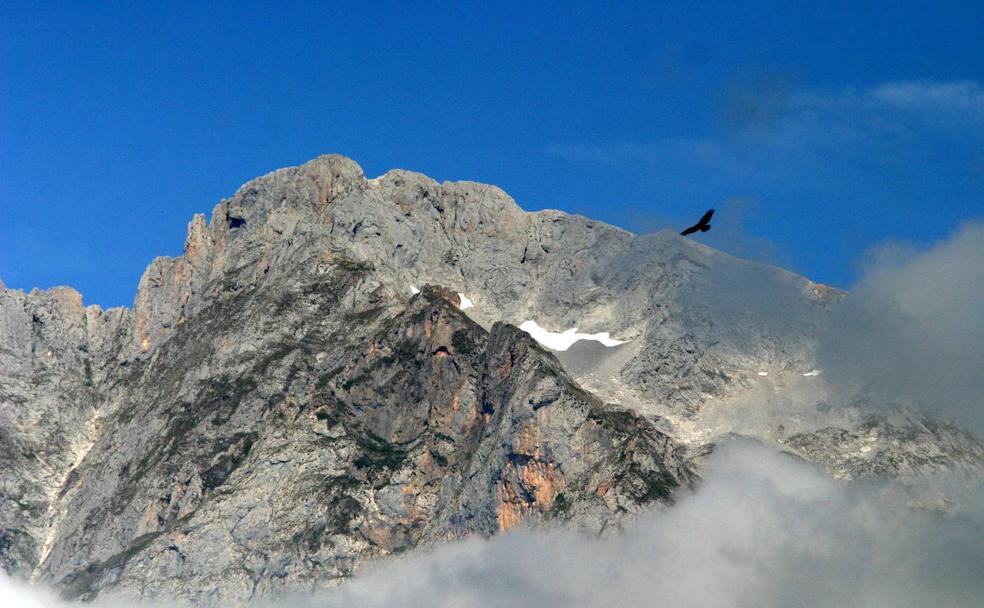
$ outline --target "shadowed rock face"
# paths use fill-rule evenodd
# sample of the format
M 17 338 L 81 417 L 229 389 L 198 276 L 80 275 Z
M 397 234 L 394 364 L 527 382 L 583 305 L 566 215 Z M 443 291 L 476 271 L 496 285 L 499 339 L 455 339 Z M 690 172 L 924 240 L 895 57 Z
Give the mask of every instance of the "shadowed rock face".
M 593 533 L 608 533 L 646 506 L 671 504 L 673 490 L 694 484 L 696 460 L 717 436 L 693 433 L 705 405 L 749 389 L 759 369 L 812 370 L 814 339 L 829 303 L 842 295 L 775 268 L 744 262 L 668 233 L 640 238 L 598 222 L 557 212 L 525 213 L 498 188 L 472 183 L 443 183 L 401 170 L 368 181 L 353 161 L 329 155 L 252 181 L 214 209 L 210 224 L 197 215 L 190 224 L 183 257 L 155 259 L 143 276 L 132 310 L 83 308 L 80 295 L 64 288 L 28 294 L 0 288 L 0 560 L 6 571 L 54 584 L 68 597 L 88 598 L 107 593 L 179 598 L 212 605 L 233 605 L 280 590 L 321 586 L 351 574 L 361 563 L 430 543 L 549 521 L 566 522 Z M 874 463 L 858 448 L 871 429 L 827 427 L 788 436 L 787 448 L 844 476 L 869 472 L 896 474 L 954 465 L 976 468 L 983 457 L 978 443 L 955 429 L 892 427 L 892 453 Z M 514 326 L 529 318 L 550 330 L 608 331 L 627 343 L 602 356 L 578 345 L 560 361 Z M 476 304 L 462 313 L 459 291 Z M 749 296 L 734 286 L 756 285 Z
M 7 558 L 12 570 L 55 584 L 69 597 L 91 598 L 107 587 L 118 593 L 167 596 L 220 605 L 244 601 L 283 587 L 311 586 L 349 575 L 362 560 L 400 553 L 418 545 L 475 533 L 486 534 L 542 520 L 575 521 L 585 529 L 603 532 L 649 503 L 669 504 L 672 490 L 695 479 L 677 444 L 639 415 L 605 404 L 576 386 L 554 357 L 513 326 L 496 323 L 489 332 L 458 311 L 446 290 L 428 287 L 408 301 L 389 295 L 368 264 L 340 257 L 314 271 L 291 274 L 289 291 L 259 285 L 228 293 L 183 322 L 150 354 L 122 363 L 107 385 L 92 445 L 60 486 L 48 526 L 54 535 L 44 556 L 35 544 L 11 543 L 22 552 Z

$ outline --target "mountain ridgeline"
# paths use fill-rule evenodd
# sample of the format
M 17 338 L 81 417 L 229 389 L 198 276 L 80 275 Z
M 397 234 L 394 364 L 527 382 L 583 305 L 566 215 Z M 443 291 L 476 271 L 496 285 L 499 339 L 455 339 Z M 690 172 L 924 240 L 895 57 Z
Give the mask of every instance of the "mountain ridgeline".
M 720 438 L 737 433 L 777 445 L 843 478 L 905 475 L 939 469 L 980 470 L 984 449 L 973 437 L 947 425 L 826 407 L 816 360 L 816 342 L 832 306 L 847 295 L 774 267 L 737 259 L 670 232 L 639 236 L 590 219 L 554 211 L 525 213 L 499 188 L 470 182 L 436 182 L 420 174 L 397 170 L 369 180 L 355 162 L 340 156 L 325 156 L 250 181 L 212 211 L 191 221 L 182 257 L 154 259 L 143 275 L 132 309 L 83 307 L 81 295 L 66 287 L 28 293 L 0 288 L 0 563 L 8 573 L 55 586 L 67 598 L 91 599 L 98 596 L 161 597 L 219 606 L 238 605 L 281 592 L 331 586 L 368 562 L 473 534 L 490 535 L 519 526 L 570 524 L 590 534 L 612 534 L 643 509 L 670 508 L 677 493 L 699 486 L 701 461 Z M 516 327 L 530 319 L 550 331 L 607 332 L 623 344 L 611 347 L 583 340 L 564 352 L 552 352 Z M 754 395 L 795 391 L 811 405 L 803 411 L 759 407 Z

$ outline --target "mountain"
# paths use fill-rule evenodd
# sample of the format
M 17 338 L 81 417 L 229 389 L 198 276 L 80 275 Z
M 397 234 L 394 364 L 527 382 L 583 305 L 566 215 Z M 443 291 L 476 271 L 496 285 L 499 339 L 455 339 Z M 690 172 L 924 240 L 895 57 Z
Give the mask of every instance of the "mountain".
M 359 165 L 341 156 L 325 156 L 252 180 L 214 208 L 210 221 L 194 216 L 181 258 L 156 258 L 143 275 L 132 309 L 84 307 L 80 294 L 66 287 L 28 293 L 0 288 L 0 564 L 11 574 L 53 585 L 69 598 L 160 596 L 207 605 L 235 605 L 279 592 L 331 585 L 370 561 L 476 533 L 488 535 L 522 525 L 572 525 L 594 534 L 612 534 L 643 509 L 671 507 L 676 492 L 699 485 L 701 461 L 721 438 L 737 433 L 774 444 L 841 477 L 900 476 L 940 469 L 981 470 L 984 445 L 952 426 L 909 416 L 887 416 L 855 404 L 831 408 L 815 350 L 831 308 L 848 295 L 769 265 L 740 260 L 669 232 L 641 237 L 596 221 L 555 211 L 525 213 L 499 188 L 470 182 L 440 182 L 403 170 L 366 180 Z M 573 329 L 589 338 L 555 352 L 534 339 L 554 344 Z

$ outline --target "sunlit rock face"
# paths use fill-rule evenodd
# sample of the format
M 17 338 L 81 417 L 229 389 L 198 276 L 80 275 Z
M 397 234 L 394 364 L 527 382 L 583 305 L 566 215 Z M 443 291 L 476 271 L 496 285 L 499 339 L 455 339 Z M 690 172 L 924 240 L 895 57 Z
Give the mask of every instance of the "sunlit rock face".
M 669 233 L 639 237 L 599 222 L 553 211 L 526 213 L 496 187 L 466 182 L 440 184 L 418 174 L 398 170 L 368 181 L 354 161 L 327 156 L 256 179 L 190 225 L 183 257 L 154 259 L 143 277 L 132 309 L 84 308 L 79 294 L 64 288 L 26 293 L 0 288 L 0 562 L 9 573 L 51 584 L 71 599 L 115 595 L 179 598 L 207 605 L 236 605 L 280 591 L 331 585 L 369 561 L 447 540 L 555 521 L 595 534 L 612 534 L 643 508 L 671 506 L 675 490 L 696 485 L 701 460 L 719 439 L 735 432 L 777 444 L 843 477 L 980 467 L 983 452 L 975 440 L 953 427 L 875 418 L 831 408 L 814 350 L 828 310 L 845 295 L 774 267 L 745 262 Z M 516 326 L 532 320 L 547 347 Z

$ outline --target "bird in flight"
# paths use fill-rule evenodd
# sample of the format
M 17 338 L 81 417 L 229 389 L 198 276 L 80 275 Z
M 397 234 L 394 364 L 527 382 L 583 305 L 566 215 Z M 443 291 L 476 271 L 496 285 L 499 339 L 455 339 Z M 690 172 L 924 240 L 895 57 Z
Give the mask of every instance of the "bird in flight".
M 685 236 L 699 231 L 702 232 L 707 232 L 711 227 L 709 222 L 714 213 L 714 209 L 710 209 L 701 217 L 697 224 L 689 227 L 682 231 L 681 235 Z

